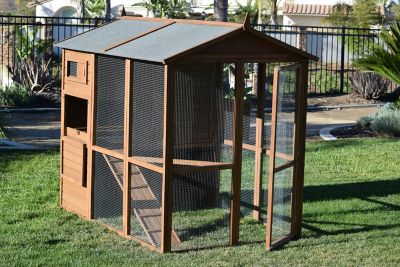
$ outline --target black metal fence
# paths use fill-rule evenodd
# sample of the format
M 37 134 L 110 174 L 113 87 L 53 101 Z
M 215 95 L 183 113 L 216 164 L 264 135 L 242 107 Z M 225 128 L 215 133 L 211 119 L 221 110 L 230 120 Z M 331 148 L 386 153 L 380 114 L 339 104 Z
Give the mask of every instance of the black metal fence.
M 93 18 L 42 17 L 28 16 L 0 16 L 0 39 L 1 43 L 0 48 L 0 87 L 8 86 L 15 81 L 27 83 L 31 87 L 35 86 L 35 79 L 36 75 L 41 79 L 48 79 L 40 82 L 47 82 L 54 86 L 59 86 L 60 71 L 61 65 L 60 58 L 61 50 L 53 46 L 54 43 L 108 23 L 105 19 Z
M 378 44 L 380 39 L 376 36 L 379 30 L 371 29 L 336 27 L 319 27 L 272 25 L 253 25 L 259 30 L 282 41 L 306 51 L 319 57 L 319 62 L 310 63 L 309 76 L 309 94 L 326 94 L 349 93 L 351 89 L 349 81 L 350 75 L 354 70 L 352 63 L 355 59 L 361 56 L 370 48 Z M 6 86 L 19 79 L 26 79 L 21 71 L 21 66 L 28 65 L 34 62 L 42 62 L 38 65 L 49 63 L 46 71 L 54 77 L 59 77 L 60 63 L 60 49 L 53 46 L 54 42 L 60 41 L 107 23 L 106 19 L 90 18 L 42 17 L 28 16 L 0 16 L 0 38 L 1 42 L 0 53 L 0 86 Z M 53 85 L 58 83 L 57 78 Z

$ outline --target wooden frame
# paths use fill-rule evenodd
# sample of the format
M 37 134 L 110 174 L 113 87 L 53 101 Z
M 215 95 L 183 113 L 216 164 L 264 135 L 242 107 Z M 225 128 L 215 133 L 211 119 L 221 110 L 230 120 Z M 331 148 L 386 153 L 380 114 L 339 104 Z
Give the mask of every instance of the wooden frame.
M 133 70 L 138 60 L 125 58 L 125 77 L 120 77 L 125 85 L 123 140 L 123 149 L 112 150 L 96 145 L 96 97 L 98 88 L 96 84 L 97 62 L 97 55 L 93 54 L 63 49 L 62 70 L 60 168 L 60 206 L 87 219 L 93 219 L 93 200 L 94 154 L 98 153 L 119 159 L 122 163 L 123 184 L 119 181 L 123 196 L 122 221 L 122 230 L 117 230 L 105 225 L 122 236 L 135 240 L 144 246 L 160 253 L 170 252 L 173 244 L 181 242 L 173 229 L 172 218 L 174 195 L 174 175 L 183 176 L 192 173 L 212 171 L 232 170 L 230 205 L 229 234 L 229 245 L 239 245 L 242 171 L 242 153 L 243 149 L 255 152 L 254 189 L 252 218 L 261 223 L 263 175 L 263 158 L 270 156 L 268 187 L 267 226 L 266 247 L 270 250 L 283 244 L 290 239 L 299 237 L 301 233 L 306 117 L 307 61 L 316 57 L 283 44 L 250 28 L 248 19 L 242 24 L 180 20 L 134 18 L 123 17 L 129 20 L 158 21 L 162 24 L 136 35 L 121 40 L 102 49 L 99 54 L 109 53 L 115 48 L 143 37 L 173 24 L 198 24 L 229 27 L 233 30 L 216 38 L 212 38 L 160 61 L 164 68 L 162 147 L 162 156 L 148 157 L 131 154 L 132 122 L 134 118 L 132 113 L 133 93 Z M 196 64 L 211 63 L 228 63 L 235 63 L 235 91 L 233 115 L 234 132 L 230 140 L 224 140 L 220 142 L 232 147 L 232 162 L 227 163 L 219 159 L 212 161 L 174 158 L 175 88 L 175 68 L 177 64 L 184 63 Z M 263 142 L 265 118 L 265 103 L 266 69 L 269 62 L 300 62 L 280 69 L 297 70 L 296 91 L 295 125 L 293 155 L 289 155 L 276 150 L 277 106 L 279 69 L 274 69 L 273 106 L 271 144 L 269 149 L 265 148 Z M 143 168 L 162 175 L 162 189 L 160 219 L 160 242 L 146 242 L 131 234 L 131 213 L 139 216 L 132 199 L 135 195 L 133 183 L 141 179 L 133 177 L 138 173 L 131 166 Z M 288 168 L 293 168 L 292 218 L 290 234 L 282 239 L 272 242 L 271 235 L 272 226 L 274 174 Z M 243 143 L 243 100 L 245 85 L 245 63 L 258 63 L 256 136 L 255 145 Z M 69 123 L 68 99 L 72 97 L 86 101 L 87 105 L 86 115 L 77 123 Z M 67 67 L 69 60 L 77 63 L 76 77 L 67 76 Z M 252 43 L 249 51 L 240 51 L 246 42 L 247 37 Z M 275 158 L 283 159 L 286 163 L 280 166 L 275 166 Z M 121 177 L 121 171 L 112 174 Z M 270 43 L 270 47 L 265 46 L 266 41 Z M 85 105 L 76 101 L 77 106 Z M 111 163 L 107 161 L 112 172 Z M 78 115 L 84 111 L 78 110 Z M 79 125 L 85 120 L 85 125 Z
M 307 78 L 302 75 L 301 71 L 304 67 L 304 64 L 293 64 L 280 67 L 275 67 L 274 71 L 273 92 L 272 116 L 269 171 L 268 194 L 267 217 L 266 250 L 272 250 L 281 246 L 291 239 L 298 235 L 299 227 L 299 209 L 299 196 L 301 196 L 303 185 L 303 181 L 298 172 L 304 171 L 304 161 L 305 127 L 306 116 L 305 111 L 306 106 L 304 97 L 307 93 L 304 90 L 304 82 Z M 293 147 L 293 155 L 284 155 L 283 159 L 287 160 L 287 162 L 277 167 L 274 158 L 279 157 L 276 149 L 278 109 L 279 79 L 280 72 L 285 70 L 295 71 L 296 79 L 295 90 L 295 117 L 293 122 L 294 126 Z M 290 232 L 285 236 L 278 240 L 272 240 L 273 229 L 274 195 L 275 174 L 289 168 L 293 168 L 292 181 L 291 214 L 291 222 Z M 303 163 L 298 162 L 303 159 Z M 303 152 L 303 156 L 299 155 Z M 303 150 L 300 149 L 303 145 Z

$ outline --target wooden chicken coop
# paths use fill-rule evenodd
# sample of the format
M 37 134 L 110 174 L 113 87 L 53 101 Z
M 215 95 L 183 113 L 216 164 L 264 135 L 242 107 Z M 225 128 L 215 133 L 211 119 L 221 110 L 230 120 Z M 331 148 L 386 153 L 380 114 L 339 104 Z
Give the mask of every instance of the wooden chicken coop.
M 62 48 L 63 72 L 62 88 L 60 201 L 63 208 L 91 220 L 95 220 L 125 237 L 131 238 L 160 253 L 225 245 L 236 245 L 241 242 L 265 240 L 268 251 L 294 238 L 299 238 L 301 232 L 306 110 L 306 98 L 308 62 L 317 58 L 251 28 L 247 19 L 244 24 L 199 21 L 122 17 L 122 19 L 63 41 L 56 45 Z M 251 99 L 243 97 L 251 79 L 253 95 Z

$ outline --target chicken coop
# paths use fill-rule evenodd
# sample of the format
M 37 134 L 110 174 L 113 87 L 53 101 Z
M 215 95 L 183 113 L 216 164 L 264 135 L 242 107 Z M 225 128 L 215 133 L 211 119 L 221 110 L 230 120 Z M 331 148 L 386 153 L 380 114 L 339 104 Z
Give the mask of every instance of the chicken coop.
M 96 221 L 118 233 L 160 253 L 264 241 L 268 250 L 278 247 L 291 239 L 299 237 L 301 232 L 308 63 L 316 57 L 251 28 L 248 20 L 243 24 L 201 21 L 139 18 L 126 16 L 122 19 L 57 43 L 62 50 L 61 164 L 60 185 L 60 206 L 87 219 Z

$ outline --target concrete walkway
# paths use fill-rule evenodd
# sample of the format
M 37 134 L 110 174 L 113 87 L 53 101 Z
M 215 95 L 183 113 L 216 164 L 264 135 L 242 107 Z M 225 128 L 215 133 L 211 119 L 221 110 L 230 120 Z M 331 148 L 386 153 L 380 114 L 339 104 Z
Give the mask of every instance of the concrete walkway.
M 15 112 L 7 113 L 7 117 L 12 124 L 11 128 L 15 135 L 14 141 L 24 144 L 46 149 L 46 148 L 53 149 L 59 148 L 60 124 L 60 111 L 50 111 L 30 112 L 26 111 L 24 112 Z M 319 129 L 332 125 L 337 125 L 350 123 L 354 123 L 361 117 L 372 113 L 376 111 L 377 107 L 369 107 L 365 108 L 357 108 L 335 109 L 320 111 L 309 111 L 307 117 L 307 139 L 319 139 Z

